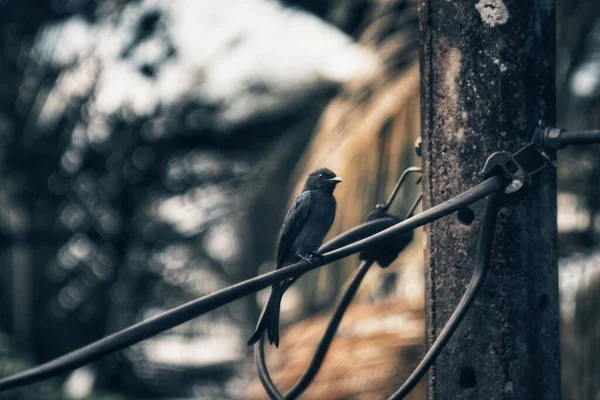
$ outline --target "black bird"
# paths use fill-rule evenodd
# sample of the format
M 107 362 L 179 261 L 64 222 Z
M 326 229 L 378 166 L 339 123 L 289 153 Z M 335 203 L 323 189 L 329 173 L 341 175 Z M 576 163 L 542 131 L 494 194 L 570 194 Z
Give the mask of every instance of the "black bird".
M 336 201 L 333 194 L 336 185 L 342 181 L 334 172 L 326 168 L 321 168 L 309 174 L 300 195 L 293 203 L 283 223 L 280 233 L 277 250 L 277 269 L 293 264 L 301 260 L 312 262 L 319 256 L 315 253 L 322 243 L 334 220 L 336 211 Z M 255 332 L 249 340 L 248 345 L 256 343 L 266 331 L 270 343 L 278 347 L 279 341 L 279 327 L 280 305 L 283 294 L 290 284 L 292 279 L 287 279 L 272 286 L 271 294 L 260 316 Z

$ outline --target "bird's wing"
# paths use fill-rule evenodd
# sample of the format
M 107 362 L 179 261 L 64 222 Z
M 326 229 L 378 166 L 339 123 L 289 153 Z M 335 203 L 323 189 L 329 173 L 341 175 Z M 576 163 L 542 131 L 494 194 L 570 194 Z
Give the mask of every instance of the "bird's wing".
M 283 262 L 289 257 L 294 255 L 290 254 L 294 240 L 298 235 L 308 217 L 311 207 L 312 198 L 311 191 L 304 191 L 293 203 L 282 225 L 277 250 L 277 268 L 283 267 Z

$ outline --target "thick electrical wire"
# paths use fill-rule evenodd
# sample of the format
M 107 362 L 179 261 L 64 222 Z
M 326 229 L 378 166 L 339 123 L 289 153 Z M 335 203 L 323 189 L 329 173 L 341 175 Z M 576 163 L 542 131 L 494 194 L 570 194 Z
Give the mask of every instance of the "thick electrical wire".
M 249 294 L 261 290 L 278 282 L 307 272 L 359 252 L 363 248 L 395 235 L 410 231 L 452 213 L 504 188 L 508 182 L 503 177 L 493 176 L 476 186 L 453 198 L 368 237 L 326 253 L 312 263 L 304 261 L 259 276 L 236 284 L 182 305 L 99 340 L 48 362 L 0 380 L 0 392 L 31 384 L 72 370 L 97 360 L 113 352 L 118 351 L 206 313 Z
M 264 346 L 264 337 L 255 345 L 254 352 L 259 379 L 270 399 L 275 400 L 285 399 L 288 400 L 294 399 L 301 395 L 308 387 L 320 369 L 343 316 L 368 270 L 372 265 L 374 261 L 364 260 L 361 264 L 347 288 L 343 293 L 338 303 L 333 312 L 330 320 L 313 356 L 309 365 L 304 373 L 294 386 L 286 394 L 284 398 L 272 380 L 268 371 L 265 359 Z M 419 193 L 406 215 L 404 219 L 411 217 L 422 199 L 422 193 Z M 387 209 L 393 200 L 393 195 L 385 205 L 377 205 L 378 209 Z M 402 182 L 407 174 L 406 170 L 398 182 Z M 400 186 L 398 183 L 393 191 L 396 192 Z
M 390 221 L 382 219 L 364 224 L 339 236 L 321 248 L 324 253 L 318 260 L 310 263 L 304 261 L 236 284 L 180 306 L 123 330 L 48 362 L 0 380 L 0 392 L 31 384 L 75 369 L 169 329 L 249 294 L 258 291 L 284 279 L 294 279 L 305 273 L 358 252 L 362 249 L 392 236 L 405 233 L 452 213 L 502 189 L 509 183 L 505 178 L 493 175 L 480 184 L 453 198 L 418 215 L 390 226 Z M 422 377 L 446 344 L 471 304 L 485 274 L 485 269 L 481 272 L 480 267 L 486 268 L 489 261 L 489 247 L 493 239 L 493 228 L 488 233 L 483 228 L 480 237 L 480 248 L 488 251 L 479 254 L 476 272 L 457 308 L 430 350 L 408 380 L 390 399 L 402 399 Z M 595 143 L 600 141 L 600 131 L 562 131 L 558 139 L 546 138 L 551 130 L 546 129 L 541 145 L 542 148 L 561 148 L 569 145 Z M 484 221 L 495 220 L 495 195 L 488 200 Z M 378 206 L 379 210 L 388 208 L 400 185 L 399 181 L 387 203 Z M 420 172 L 418 168 L 414 167 L 406 171 L 401 180 L 410 172 Z M 412 212 L 420 200 L 420 195 L 410 211 Z M 260 345 L 261 352 L 265 349 Z
M 480 230 L 477 258 L 474 273 L 460 302 L 438 337 L 423 359 L 400 389 L 391 396 L 389 400 L 401 400 L 411 391 L 427 372 L 429 368 L 435 361 L 453 334 L 471 306 L 483 282 L 488 269 L 492 246 L 498 205 L 497 196 L 494 192 L 487 199 Z M 350 293 L 351 285 L 343 296 L 342 300 L 333 313 L 332 318 L 309 366 L 303 375 L 289 392 L 283 397 L 270 377 L 265 361 L 264 348 L 264 338 L 255 345 L 255 354 L 258 370 L 259 379 L 271 400 L 289 400 L 296 399 L 308 386 L 320 368 L 341 319 L 354 293 Z M 362 279 L 359 275 L 366 262 L 365 261 L 351 282 L 356 285 L 356 290 Z M 346 307 L 341 307 L 346 300 Z M 420 196 L 415 203 L 420 200 Z
M 370 260 L 365 260 L 361 264 L 350 282 L 340 298 L 333 312 L 330 320 L 311 360 L 307 368 L 304 373 L 293 387 L 283 397 L 273 382 L 267 369 L 264 351 L 264 336 L 255 346 L 254 350 L 259 378 L 271 400 L 279 400 L 283 399 L 288 400 L 295 399 L 305 391 L 319 371 L 322 365 L 328 350 L 344 315 L 350 303 L 354 297 L 367 272 L 374 263 Z
M 462 298 L 455 310 L 435 341 L 422 360 L 399 390 L 392 395 L 388 400 L 399 400 L 404 398 L 416 385 L 427 372 L 429 368 L 435 361 L 450 339 L 472 304 L 483 282 L 488 269 L 493 241 L 498 207 L 498 200 L 496 194 L 491 194 L 488 198 L 486 204 L 483 219 L 480 228 L 478 248 L 475 270 L 473 275 Z

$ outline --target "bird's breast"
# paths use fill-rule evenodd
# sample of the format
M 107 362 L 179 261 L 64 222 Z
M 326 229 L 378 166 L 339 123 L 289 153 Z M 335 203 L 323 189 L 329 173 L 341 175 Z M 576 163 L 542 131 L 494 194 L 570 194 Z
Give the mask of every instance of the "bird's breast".
M 311 208 L 306 221 L 301 231 L 295 241 L 295 246 L 301 254 L 312 252 L 316 252 L 322 243 L 330 228 L 334 220 L 336 211 L 336 205 L 335 198 L 331 195 L 324 194 L 324 195 L 315 196 L 314 200 L 311 204 Z

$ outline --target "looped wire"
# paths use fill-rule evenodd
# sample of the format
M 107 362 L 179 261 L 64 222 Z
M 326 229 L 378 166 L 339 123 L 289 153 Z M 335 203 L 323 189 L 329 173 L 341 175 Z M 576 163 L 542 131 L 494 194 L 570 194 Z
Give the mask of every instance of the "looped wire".
M 259 378 L 265 390 L 271 399 L 276 400 L 284 399 L 287 400 L 295 399 L 303 393 L 308 387 L 320 369 L 341 321 L 351 301 L 355 295 L 363 279 L 374 262 L 370 260 L 365 260 L 361 264 L 348 286 L 340 298 L 330 320 L 313 356 L 309 365 L 304 373 L 294 386 L 283 397 L 272 381 L 266 365 L 264 350 L 264 335 L 259 342 L 255 344 L 254 352 L 256 360 Z
M 303 261 L 236 284 L 177 307 L 52 360 L 16 374 L 0 379 L 0 392 L 28 385 L 75 369 L 155 335 L 245 296 L 287 279 L 294 278 L 307 272 L 359 252 L 370 245 L 410 231 L 457 211 L 484 198 L 488 198 L 481 229 L 476 270 L 461 301 L 437 339 L 424 358 L 407 381 L 390 399 L 401 399 L 412 389 L 435 360 L 453 333 L 472 303 L 485 275 L 489 262 L 498 205 L 495 194 L 507 188 L 506 179 L 497 174 L 493 174 L 481 183 L 457 196 L 391 226 L 386 226 L 386 221 L 376 220 L 362 225 L 339 236 L 321 248 L 323 253 L 321 259 L 313 264 Z M 532 142 L 513 155 L 519 164 L 527 167 L 526 172 L 531 175 L 552 162 L 545 152 L 570 145 L 600 142 L 600 131 L 564 131 L 549 127 L 534 134 Z M 403 180 L 408 173 L 421 171 L 415 167 L 406 170 L 386 203 L 376 207 L 385 212 L 396 195 Z M 539 148 L 538 166 L 532 169 L 524 154 L 532 149 L 531 143 Z M 408 214 L 412 213 L 421 199 L 420 195 Z
M 375 260 L 384 268 L 391 264 L 411 240 L 414 234 L 410 231 L 389 238 L 379 243 L 363 248 L 359 256 L 363 261 L 354 276 L 347 288 L 343 293 L 333 313 L 321 340 L 318 345 L 309 365 L 304 373 L 294 386 L 283 396 L 271 379 L 266 363 L 264 349 L 264 336 L 255 346 L 254 351 L 259 379 L 270 399 L 277 400 L 283 399 L 288 400 L 296 399 L 306 390 L 320 369 L 337 330 L 341 320 L 365 275 Z M 392 226 L 402 221 L 386 212 L 390 206 L 406 178 L 410 173 L 421 172 L 421 168 L 411 167 L 404 171 L 395 186 L 387 202 L 383 204 L 377 204 L 376 210 L 369 215 L 367 224 L 378 221 L 385 226 Z M 421 200 L 422 194 L 420 193 L 404 219 L 409 218 L 412 214 Z M 293 284 L 300 276 L 296 276 L 291 283 Z
M 367 237 L 361 237 L 361 231 L 353 233 L 360 238 L 348 243 L 344 233 L 337 240 L 345 245 L 322 254 L 321 258 L 312 264 L 304 261 L 243 281 L 182 305 L 89 344 L 50 361 L 7 377 L 0 379 L 0 392 L 24 386 L 70 371 L 153 336 L 243 297 L 273 285 L 274 283 L 297 276 L 330 263 L 360 252 L 364 247 L 403 232 L 407 232 L 457 211 L 462 208 L 482 199 L 493 193 L 503 189 L 506 184 L 504 178 L 492 176 L 474 187 L 444 202 L 390 227 L 372 233 Z
M 439 335 L 420 363 L 402 386 L 388 400 L 402 400 L 415 387 L 438 357 L 460 324 L 473 302 L 484 280 L 489 264 L 499 203 L 496 194 L 492 192 L 487 199 L 482 222 L 480 228 L 476 266 L 472 277 L 461 300 Z M 255 345 L 255 355 L 257 359 L 259 378 L 270 398 L 277 400 L 289 400 L 297 398 L 308 386 L 320 368 L 341 319 L 353 295 L 351 288 L 356 282 L 356 289 L 363 278 L 359 276 L 363 269 L 367 270 L 372 263 L 368 264 L 364 261 L 338 305 L 322 339 L 309 366 L 296 385 L 283 397 L 271 379 L 266 366 L 263 344 L 264 338 Z M 343 307 L 346 298 L 348 303 Z

